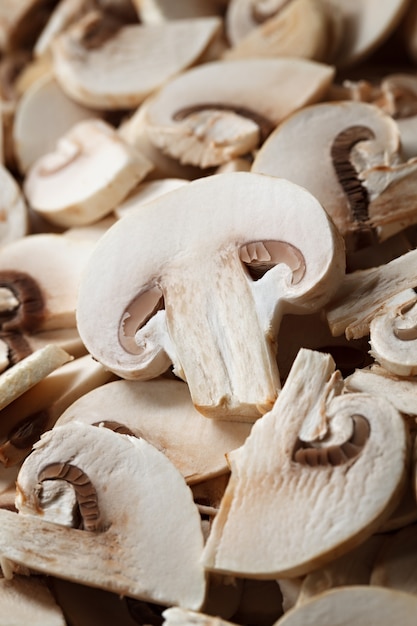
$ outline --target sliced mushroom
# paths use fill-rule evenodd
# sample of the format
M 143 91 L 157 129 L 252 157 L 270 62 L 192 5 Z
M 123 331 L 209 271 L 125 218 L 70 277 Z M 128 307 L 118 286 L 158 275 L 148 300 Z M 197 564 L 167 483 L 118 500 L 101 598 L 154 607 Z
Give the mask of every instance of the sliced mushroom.
M 334 68 L 305 59 L 283 58 L 279 59 L 251 59 L 208 63 L 187 71 L 166 84 L 150 101 L 145 114 L 148 136 L 155 145 L 169 155 L 185 163 L 206 167 L 217 165 L 236 157 L 248 153 L 258 147 L 281 120 L 297 109 L 320 99 L 328 88 L 334 73 Z
M 0 165 L 0 246 L 23 237 L 27 234 L 28 228 L 28 216 L 26 203 L 23 195 L 16 181 L 6 168 Z
M 97 113 L 79 105 L 67 97 L 51 74 L 46 74 L 41 77 L 27 89 L 17 105 L 13 128 L 14 149 L 20 171 L 24 173 L 42 156 L 53 150 L 58 140 L 76 124 L 82 120 L 96 118 Z
M 97 12 L 92 12 L 56 38 L 52 45 L 52 49 L 55 75 L 63 90 L 72 98 L 85 106 L 104 109 L 136 108 L 146 97 L 160 87 L 170 78 L 196 62 L 210 42 L 219 32 L 221 25 L 220 17 L 212 17 L 189 20 L 177 20 L 161 24 L 149 25 L 129 25 L 120 27 L 114 34 L 106 32 L 106 22 L 102 20 Z
M 34 626 L 65 626 L 66 622 L 62 610 L 58 605 L 47 585 L 46 581 L 40 577 L 34 576 L 14 576 L 12 580 L 8 580 L 4 578 L 0 578 L 0 622 L 1 626 L 10 626 L 22 624 L 30 624 Z
M 146 181 L 139 185 L 119 206 L 115 208 L 115 214 L 119 219 L 130 212 L 140 209 L 142 205 L 155 199 L 163 195 L 188 183 L 188 180 L 177 178 L 164 178 L 159 180 Z
M 204 599 L 206 583 L 204 569 L 199 562 L 203 545 L 200 517 L 182 476 L 165 456 L 142 439 L 121 436 L 107 429 L 72 423 L 52 430 L 45 434 L 24 463 L 18 477 L 16 503 L 20 511 L 19 515 L 0 510 L 1 535 L 0 550 L 3 559 L 24 564 L 32 569 L 74 581 L 163 605 L 180 605 L 186 608 L 199 609 Z M 82 530 L 67 527 L 42 519 L 45 512 L 39 497 L 42 493 L 44 481 L 58 480 L 68 481 L 76 493 Z
M 370 584 L 388 588 L 416 595 L 417 591 L 417 543 L 416 536 L 417 525 L 415 524 L 405 528 L 385 538 L 385 542 L 379 553 L 373 568 Z
M 114 212 L 112 212 L 101 219 L 91 224 L 80 226 L 75 226 L 67 229 L 63 234 L 63 236 L 80 241 L 84 240 L 92 242 L 97 242 L 118 219 L 115 212 L 118 208 L 117 206 Z
M 160 379 L 145 382 L 135 381 L 116 381 L 100 387 L 84 395 L 68 407 L 58 419 L 57 426 L 76 421 L 109 428 L 121 433 L 143 438 L 165 454 L 182 474 L 189 485 L 229 471 L 225 454 L 241 445 L 249 434 L 251 425 L 247 424 L 214 422 L 205 418 L 196 411 L 192 403 L 187 385 L 180 381 Z M 121 403 L 123 407 L 123 414 L 119 413 Z M 184 432 L 189 433 L 184 439 Z
M 30 169 L 24 183 L 24 188 L 28 201 L 33 209 L 52 222 L 64 227 L 84 225 L 94 222 L 108 214 L 147 174 L 152 168 L 152 164 L 139 152 L 122 141 L 113 127 L 100 120 L 86 120 L 78 123 L 59 139 L 55 151 L 38 159 Z M 66 193 L 59 193 L 64 188 Z
M 408 443 L 406 427 L 399 413 L 384 399 L 365 394 L 339 394 L 340 389 L 333 373 L 334 363 L 329 355 L 301 349 L 288 378 L 271 412 L 256 423 L 244 445 L 227 456 L 231 466 L 231 477 L 203 553 L 203 563 L 211 570 L 257 578 L 270 578 L 299 576 L 309 572 L 352 549 L 371 535 L 399 503 L 405 484 L 405 467 Z M 327 430 L 309 441 L 300 439 L 306 420 L 310 420 L 314 414 L 325 415 Z M 351 434 L 328 446 L 326 439 L 337 441 L 343 432 Z
M 200 0 L 196 3 L 195 0 L 177 0 L 173 3 L 172 0 L 132 0 L 136 8 L 141 22 L 145 24 L 158 24 L 166 21 L 182 19 L 190 19 L 215 15 L 219 13 L 219 9 L 213 0 Z
M 203 414 L 223 419 L 254 420 L 272 406 L 278 393 L 279 379 L 275 357 L 275 338 L 284 312 L 304 313 L 316 310 L 329 299 L 344 271 L 344 253 L 340 239 L 322 207 L 309 193 L 287 181 L 241 172 L 205 178 L 175 190 L 119 221 L 96 246 L 81 283 L 77 312 L 79 332 L 88 350 L 107 368 L 126 379 L 148 379 L 158 376 L 174 363 L 174 373 L 188 382 L 194 405 Z M 205 224 L 202 240 L 201 223 Z M 296 217 L 302 206 L 302 217 Z M 107 281 L 99 280 L 104 273 Z

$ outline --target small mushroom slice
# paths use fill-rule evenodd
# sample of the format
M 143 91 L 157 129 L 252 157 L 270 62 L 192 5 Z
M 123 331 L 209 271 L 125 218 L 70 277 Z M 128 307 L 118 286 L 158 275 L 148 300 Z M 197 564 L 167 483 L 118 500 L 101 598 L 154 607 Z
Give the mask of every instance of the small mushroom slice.
M 200 563 L 203 541 L 199 514 L 182 476 L 164 455 L 142 439 L 119 435 L 108 429 L 73 423 L 52 429 L 44 434 L 22 466 L 18 476 L 16 505 L 20 511 L 19 515 L 2 510 L 1 524 L 0 553 L 2 557 L 48 574 L 163 605 L 180 605 L 186 608 L 199 609 L 204 599 L 206 583 L 204 568 Z M 82 531 L 43 520 L 48 508 L 43 509 L 40 498 L 45 484 L 55 480 L 64 480 L 72 486 L 77 499 Z
M 288 58 L 274 59 L 250 59 L 207 63 L 189 70 L 166 84 L 149 102 L 145 115 L 149 137 L 153 143 L 167 154 L 185 163 L 206 167 L 215 166 L 256 149 L 281 120 L 297 109 L 321 99 L 332 81 L 335 69 L 330 66 L 303 59 Z
M 23 624 L 31 624 L 31 626 L 65 626 L 66 623 L 63 612 L 56 602 L 44 579 L 37 576 L 18 576 L 14 576 L 12 580 L 4 578 L 0 578 L 0 626 L 20 626 Z
M 94 222 L 108 214 L 147 174 L 152 168 L 152 164 L 138 151 L 124 142 L 110 124 L 96 119 L 79 122 L 60 138 L 54 151 L 47 154 L 37 160 L 30 169 L 24 183 L 25 194 L 32 208 L 53 223 L 66 227 L 84 225 Z
M 83 105 L 100 109 L 136 108 L 147 96 L 159 88 L 169 79 L 197 61 L 211 41 L 220 32 L 221 20 L 217 17 L 211 17 L 188 20 L 180 20 L 152 25 L 128 25 L 119 27 L 115 34 L 106 32 L 106 23 L 97 12 L 91 12 L 69 29 L 57 37 L 52 44 L 53 64 L 56 78 L 67 95 Z
M 373 568 L 370 584 L 389 588 L 417 595 L 417 525 L 413 524 L 385 538 L 385 542 L 381 548 Z
M 0 246 L 26 236 L 28 229 L 28 216 L 26 202 L 17 182 L 5 167 L 0 164 Z
M 115 381 L 86 393 L 67 408 L 58 419 L 57 426 L 76 421 L 109 428 L 121 433 L 143 438 L 165 454 L 183 475 L 188 484 L 193 484 L 229 471 L 225 454 L 242 445 L 250 431 L 251 425 L 243 423 L 218 422 L 204 418 L 193 406 L 187 385 L 177 380 L 160 379 L 143 382 L 139 381 Z M 123 408 L 122 414 L 120 410 L 121 404 Z
M 404 490 L 408 441 L 406 427 L 399 413 L 384 399 L 365 394 L 340 394 L 340 387 L 331 356 L 303 349 L 299 353 L 288 378 L 272 410 L 254 425 L 245 445 L 227 455 L 231 468 L 231 477 L 203 553 L 203 562 L 209 570 L 256 578 L 277 578 L 299 576 L 309 572 L 352 549 L 371 535 L 396 507 Z M 315 438 L 302 435 L 307 423 L 311 434 L 311 421 L 317 424 L 324 420 L 323 429 L 317 429 Z
M 417 607 L 417 598 L 411 594 L 365 585 L 342 587 L 320 594 L 305 604 L 291 610 L 278 621 L 274 626 L 331 626 L 350 626 L 354 623 L 366 625 L 390 626 L 394 623 L 399 623 L 403 626 L 414 626 Z
M 40 157 L 53 150 L 58 140 L 77 123 L 86 119 L 97 118 L 97 112 L 88 109 L 76 103 L 67 97 L 54 78 L 52 74 L 44 74 L 27 89 L 18 103 L 15 115 L 13 128 L 14 150 L 21 174 L 25 173 Z
M 284 312 L 305 313 L 317 310 L 330 298 L 344 272 L 344 250 L 339 236 L 319 203 L 306 191 L 290 182 L 244 172 L 237 172 L 196 180 L 163 196 L 116 223 L 97 244 L 81 281 L 77 311 L 78 329 L 87 348 L 104 366 L 123 378 L 148 379 L 158 376 L 174 363 L 174 373 L 188 383 L 194 405 L 203 414 L 221 419 L 252 421 L 271 408 L 278 393 L 279 377 L 276 365 L 276 335 Z M 204 220 L 204 238 L 200 226 Z

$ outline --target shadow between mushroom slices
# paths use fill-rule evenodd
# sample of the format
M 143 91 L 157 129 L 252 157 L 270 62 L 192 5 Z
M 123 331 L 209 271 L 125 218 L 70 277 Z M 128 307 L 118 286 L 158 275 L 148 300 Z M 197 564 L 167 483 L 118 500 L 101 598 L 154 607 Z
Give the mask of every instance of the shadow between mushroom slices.
M 148 379 L 163 373 L 173 363 L 174 373 L 188 383 L 194 405 L 203 414 L 217 418 L 253 421 L 273 405 L 279 389 L 279 376 L 276 364 L 276 337 L 282 315 L 286 312 L 305 313 L 317 310 L 329 299 L 344 271 L 344 252 L 342 242 L 321 206 L 308 192 L 287 181 L 241 172 L 214 176 L 193 182 L 162 197 L 115 224 L 98 243 L 81 281 L 77 311 L 77 319 L 80 335 L 88 349 L 103 365 L 123 378 Z M 105 274 L 106 281 L 97 279 Z

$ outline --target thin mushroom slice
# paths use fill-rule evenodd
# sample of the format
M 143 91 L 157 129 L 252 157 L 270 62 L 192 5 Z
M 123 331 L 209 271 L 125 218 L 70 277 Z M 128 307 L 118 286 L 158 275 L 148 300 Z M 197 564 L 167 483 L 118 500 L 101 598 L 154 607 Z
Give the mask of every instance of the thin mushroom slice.
M 60 138 L 54 151 L 39 158 L 30 169 L 24 183 L 24 188 L 27 199 L 33 209 L 52 223 L 65 227 L 85 225 L 95 222 L 112 211 L 117 205 L 152 169 L 152 165 L 141 153 L 124 142 L 110 124 L 97 119 L 79 122 Z
M 275 339 L 284 312 L 305 313 L 317 310 L 330 298 L 344 272 L 344 252 L 340 238 L 320 205 L 309 193 L 287 181 L 241 172 L 209 177 L 195 181 L 144 206 L 141 210 L 118 221 L 97 244 L 81 281 L 77 311 L 78 329 L 87 348 L 104 366 L 123 378 L 148 379 L 163 373 L 173 362 L 174 372 L 188 383 L 194 405 L 203 414 L 221 419 L 253 421 L 273 405 L 279 389 Z M 205 224 L 203 239 L 201 228 L 202 220 Z M 105 273 L 106 281 L 99 279 Z
M 303 605 L 290 610 L 282 619 L 276 622 L 274 626 L 322 626 L 350 626 L 354 623 L 366 625 L 390 626 L 394 623 L 399 623 L 403 626 L 414 626 L 417 607 L 417 598 L 411 594 L 371 586 L 360 585 L 337 588 L 319 595 Z
M 132 24 L 120 27 L 114 34 L 103 31 L 105 24 L 96 12 L 92 12 L 56 38 L 52 45 L 53 63 L 55 76 L 68 96 L 85 106 L 103 109 L 133 108 L 139 106 L 145 98 L 159 88 L 168 80 L 197 61 L 211 41 L 220 32 L 221 20 L 217 17 L 198 18 L 191 20 L 177 20 L 161 24 L 149 25 Z
M 20 515 L 0 510 L 2 531 L 0 542 L 0 553 L 3 558 L 58 577 L 164 605 L 180 605 L 186 608 L 199 609 L 204 599 L 206 583 L 204 568 L 199 562 L 203 546 L 200 517 L 182 476 L 164 455 L 142 439 L 118 435 L 108 429 L 73 423 L 45 433 L 23 464 L 18 476 L 16 504 Z M 48 502 L 43 509 L 41 497 L 45 483 L 61 479 L 71 485 L 77 500 L 82 530 L 63 526 L 43 519 L 48 509 Z
M 240 446 L 249 434 L 251 425 L 242 423 L 224 423 L 206 419 L 194 408 L 187 385 L 177 380 L 162 379 L 143 382 L 139 381 L 115 381 L 100 387 L 85 394 L 68 407 L 58 419 L 57 426 L 77 421 L 93 425 L 106 427 L 121 433 L 143 438 L 165 454 L 183 475 L 188 484 L 192 484 L 229 471 L 225 454 Z M 122 415 L 120 411 L 121 403 L 123 407 Z
M 23 624 L 31 624 L 31 626 L 65 626 L 66 623 L 63 612 L 57 603 L 47 585 L 46 581 L 39 577 L 35 576 L 18 576 L 14 576 L 12 580 L 4 578 L 0 578 L 0 626 L 20 626 Z
M 0 213 L 0 246 L 6 244 L 23 237 L 28 233 L 28 215 L 26 202 L 17 182 L 5 167 L 0 164 L 0 204 L 1 208 Z
M 385 538 L 385 542 L 381 548 L 373 568 L 370 584 L 388 588 L 412 594 L 417 595 L 417 525 L 413 524 L 390 535 Z
M 231 468 L 231 477 L 203 553 L 203 562 L 209 570 L 249 577 L 266 579 L 301 576 L 345 553 L 369 537 L 398 504 L 405 486 L 405 467 L 408 443 L 406 427 L 399 413 L 386 400 L 364 394 L 341 394 L 334 373 L 334 363 L 330 356 L 302 349 L 272 410 L 254 425 L 250 435 L 243 446 L 227 455 Z M 305 421 L 320 421 L 326 419 L 324 434 L 319 433 L 314 437 L 301 437 Z M 331 445 L 325 445 L 330 436 Z
M 145 116 L 149 138 L 161 150 L 184 163 L 206 167 L 218 165 L 256 149 L 281 120 L 297 109 L 320 99 L 329 86 L 334 74 L 334 67 L 303 59 L 289 58 L 273 59 L 269 58 L 214 62 L 205 64 L 187 71 L 165 85 L 149 102 Z

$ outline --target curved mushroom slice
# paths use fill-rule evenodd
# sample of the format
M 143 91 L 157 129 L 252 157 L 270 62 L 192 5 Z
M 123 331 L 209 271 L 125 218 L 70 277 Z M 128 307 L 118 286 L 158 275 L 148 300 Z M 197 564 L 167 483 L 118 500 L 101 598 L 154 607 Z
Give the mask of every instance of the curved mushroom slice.
M 179 381 L 162 379 L 143 382 L 137 381 L 116 381 L 100 387 L 84 395 L 66 409 L 57 421 L 57 426 L 76 421 L 98 426 L 101 425 L 121 433 L 143 438 L 165 454 L 182 474 L 189 485 L 229 471 L 225 454 L 242 445 L 250 431 L 251 424 L 214 422 L 203 417 L 193 406 L 187 385 Z M 119 409 L 123 406 L 122 415 Z
M 288 378 L 271 412 L 256 423 L 244 445 L 228 455 L 231 468 L 231 477 L 203 553 L 203 563 L 211 570 L 257 578 L 293 577 L 305 574 L 345 553 L 369 537 L 397 506 L 405 485 L 405 467 L 408 443 L 406 427 L 399 413 L 384 399 L 365 394 L 340 394 L 337 376 L 333 372 L 334 364 L 330 356 L 301 349 Z M 303 431 L 307 422 L 312 433 L 311 422 L 325 422 L 314 437 L 304 437 Z
M 114 376 L 88 355 L 85 355 L 60 367 L 20 396 L 1 411 L 0 416 L 0 461 L 6 468 L 20 462 L 30 453 L 32 446 L 40 437 L 42 433 L 52 428 L 58 419 L 66 409 L 84 395 L 110 381 Z
M 163 195 L 188 183 L 189 181 L 178 178 L 164 178 L 164 179 L 148 181 L 144 182 L 137 187 L 119 206 L 115 208 L 115 214 L 119 219 L 132 212 L 141 209 L 142 205 Z
M 166 21 L 182 19 L 189 19 L 205 17 L 219 14 L 219 8 L 213 0 L 200 0 L 196 3 L 195 0 L 177 0 L 173 3 L 172 0 L 133 0 L 141 22 L 145 24 L 158 24 Z
M 369 232 L 371 218 L 368 211 L 370 190 L 364 187 L 360 172 L 373 166 L 387 168 L 399 159 L 399 134 L 395 123 L 390 117 L 375 106 L 359 102 L 320 103 L 303 109 L 283 122 L 267 140 L 257 154 L 252 167 L 252 171 L 286 178 L 305 187 L 318 198 L 344 237 L 355 231 L 364 231 L 365 237 Z M 318 172 L 318 159 L 321 167 Z
M 33 576 L 14 576 L 12 580 L 8 580 L 4 578 L 0 578 L 0 622 L 1 626 L 10 626 L 22 624 L 30 624 L 34 626 L 65 626 L 66 623 L 63 612 L 56 602 L 46 583 L 42 578 Z
M 32 208 L 53 223 L 66 227 L 83 225 L 95 222 L 110 212 L 148 173 L 152 168 L 152 164 L 139 152 L 124 142 L 110 125 L 100 120 L 86 120 L 78 123 L 57 142 L 56 150 L 38 159 L 30 169 L 24 183 L 25 194 Z
M 66 237 L 76 240 L 81 241 L 97 242 L 118 219 L 114 211 L 98 221 L 82 226 L 76 226 L 66 229 L 62 234 Z
M 17 183 L 7 169 L 0 164 L 0 204 L 1 208 L 0 217 L 0 246 L 23 237 L 27 234 L 28 228 L 28 214 L 25 200 Z
M 18 478 L 16 504 L 21 513 L 1 516 L 0 553 L 4 558 L 59 577 L 163 605 L 179 604 L 187 608 L 198 609 L 203 603 L 206 585 L 204 568 L 199 562 L 203 546 L 200 517 L 182 476 L 165 456 L 144 440 L 119 435 L 106 428 L 98 428 L 75 423 L 55 428 L 44 435 L 22 466 Z M 56 479 L 68 482 L 75 491 L 83 531 L 44 521 L 42 517 L 47 512 L 39 498 L 45 483 Z
M 208 63 L 187 71 L 165 85 L 149 102 L 145 115 L 148 134 L 152 142 L 166 153 L 182 162 L 205 167 L 217 165 L 253 150 L 261 143 L 280 121 L 297 109 L 320 99 L 331 83 L 335 68 L 303 59 L 283 58 L 279 59 L 251 59 Z
M 343 587 L 323 593 L 305 604 L 291 610 L 278 622 L 274 626 L 322 626 L 350 626 L 354 623 L 359 624 L 378 624 L 378 626 L 390 626 L 397 622 L 404 626 L 414 626 L 417 607 L 417 598 L 410 594 L 398 591 L 394 591 L 371 586 L 359 586 Z
M 63 90 L 73 99 L 88 107 L 94 107 L 102 109 L 136 108 L 146 97 L 157 89 L 173 76 L 195 63 L 213 38 L 219 33 L 221 26 L 221 18 L 214 17 L 189 20 L 180 20 L 154 25 L 129 25 L 120 27 L 116 33 L 105 33 L 105 24 L 96 12 L 92 12 L 56 38 L 52 46 L 53 62 L 55 75 Z
M 417 595 L 417 525 L 415 524 L 402 529 L 396 533 L 386 537 L 385 542 L 380 551 L 373 568 L 370 584 L 397 590 Z
M 75 309 L 79 279 L 94 246 L 92 242 L 74 241 L 61 235 L 51 234 L 36 234 L 19 239 L 0 248 L 0 321 L 2 331 L 36 332 L 55 329 L 75 327 Z
M 40 157 L 53 150 L 57 142 L 63 134 L 67 132 L 77 123 L 86 119 L 97 118 L 97 113 L 79 105 L 67 97 L 51 74 L 46 74 L 33 83 L 30 88 L 25 91 L 17 106 L 14 120 L 13 131 L 16 158 L 21 172 L 25 173 Z
M 194 405 L 202 414 L 223 419 L 253 420 L 273 406 L 279 387 L 275 338 L 284 312 L 305 313 L 317 310 L 330 298 L 344 272 L 344 253 L 340 238 L 320 205 L 309 193 L 287 181 L 240 172 L 210 177 L 195 181 L 162 197 L 116 223 L 96 246 L 81 283 L 77 312 L 79 333 L 88 350 L 107 368 L 124 378 L 147 379 L 158 376 L 174 363 L 174 373 L 188 382 Z M 105 273 L 106 281 L 96 280 Z M 205 224 L 203 239 L 201 228 L 203 220 Z

